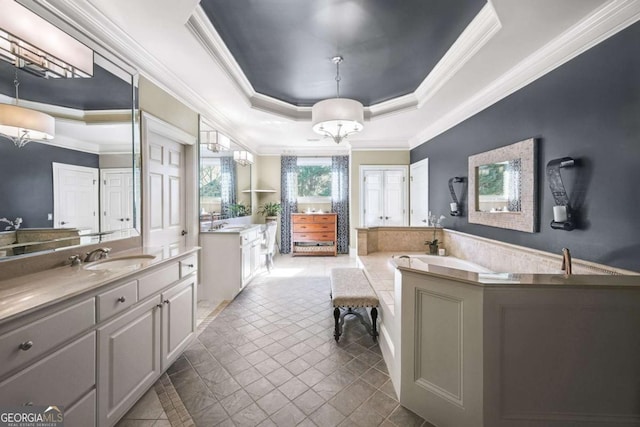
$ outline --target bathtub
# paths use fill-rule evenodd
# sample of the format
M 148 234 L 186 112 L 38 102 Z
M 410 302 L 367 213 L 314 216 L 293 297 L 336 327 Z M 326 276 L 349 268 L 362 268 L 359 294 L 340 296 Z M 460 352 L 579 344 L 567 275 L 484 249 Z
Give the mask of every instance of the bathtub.
M 394 256 L 394 259 L 408 256 L 412 265 L 421 269 L 428 270 L 428 265 L 434 265 L 449 268 L 468 271 L 478 273 L 492 273 L 491 271 L 479 265 L 469 261 L 449 256 L 425 255 L 403 255 L 399 256 Z

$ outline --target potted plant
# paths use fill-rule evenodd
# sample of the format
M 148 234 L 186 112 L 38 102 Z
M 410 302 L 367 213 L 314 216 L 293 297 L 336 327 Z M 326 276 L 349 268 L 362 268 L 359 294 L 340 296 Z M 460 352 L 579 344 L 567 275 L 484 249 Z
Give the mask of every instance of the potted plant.
M 438 228 L 442 228 L 441 221 L 446 218 L 443 214 L 438 218 L 434 215 L 429 212 L 429 224 L 433 229 L 433 236 L 432 240 L 427 240 L 423 243 L 429 246 L 429 255 L 438 255 L 439 241 L 436 237 L 436 235 Z
M 237 203 L 239 204 L 233 204 L 229 205 L 229 213 L 231 217 L 241 217 L 251 215 L 251 208 L 241 203 Z
M 277 221 L 277 215 L 281 212 L 282 208 L 279 202 L 268 202 L 259 207 L 257 213 L 265 216 L 265 222 Z

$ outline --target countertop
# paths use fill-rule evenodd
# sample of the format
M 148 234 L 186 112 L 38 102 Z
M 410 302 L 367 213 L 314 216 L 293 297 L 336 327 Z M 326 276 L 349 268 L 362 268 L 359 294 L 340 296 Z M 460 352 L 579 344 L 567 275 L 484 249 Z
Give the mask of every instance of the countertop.
M 599 287 L 608 289 L 617 288 L 636 288 L 640 291 L 640 276 L 636 275 L 574 275 L 566 276 L 562 274 L 528 274 L 503 272 L 483 273 L 478 273 L 440 266 L 413 262 L 409 259 L 392 258 L 393 254 L 388 253 L 388 262 L 402 271 L 408 271 L 448 279 L 452 279 L 472 285 L 486 287 L 503 287 L 507 286 L 528 287 L 587 287 L 592 288 Z
M 88 292 L 110 283 L 124 278 L 133 273 L 140 273 L 164 262 L 199 251 L 200 247 L 180 247 L 176 248 L 152 247 L 141 247 L 112 254 L 111 259 L 141 255 L 152 255 L 156 258 L 145 260 L 141 265 L 111 270 L 88 270 L 84 268 L 87 264 L 72 267 L 68 265 L 40 272 L 0 281 L 0 322 L 4 322 Z
M 244 225 L 231 225 L 218 229 L 210 230 L 206 230 L 199 232 L 202 234 L 238 234 L 249 230 L 254 228 L 258 228 L 262 229 L 265 224 L 246 224 Z

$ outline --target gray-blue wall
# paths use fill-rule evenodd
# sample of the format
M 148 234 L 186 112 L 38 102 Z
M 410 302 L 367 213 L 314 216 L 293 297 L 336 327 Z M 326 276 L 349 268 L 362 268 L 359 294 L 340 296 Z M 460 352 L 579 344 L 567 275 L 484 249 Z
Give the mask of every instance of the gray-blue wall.
M 5 217 L 13 220 L 17 217 L 23 217 L 22 228 L 53 227 L 53 221 L 47 221 L 47 213 L 53 213 L 53 185 L 52 162 L 97 168 L 99 155 L 70 150 L 33 142 L 20 149 L 16 148 L 10 140 L 0 136 L 0 218 Z M 1 223 L 0 231 L 4 230 L 7 224 Z
M 570 248 L 575 257 L 640 272 L 640 23 L 636 23 L 529 85 L 433 139 L 411 150 L 411 164 L 428 157 L 430 168 L 430 208 L 434 214 L 444 213 L 448 216 L 446 227 L 472 234 L 557 253 L 564 247 Z M 447 215 L 450 198 L 447 182 L 451 176 L 468 176 L 468 156 L 519 141 L 531 137 L 539 138 L 538 170 L 540 231 L 532 234 L 468 223 L 467 216 L 455 218 Z M 553 202 L 544 171 L 548 160 L 568 156 L 579 159 L 579 167 L 562 170 L 563 178 L 573 205 L 578 206 L 580 229 L 569 232 L 550 229 Z

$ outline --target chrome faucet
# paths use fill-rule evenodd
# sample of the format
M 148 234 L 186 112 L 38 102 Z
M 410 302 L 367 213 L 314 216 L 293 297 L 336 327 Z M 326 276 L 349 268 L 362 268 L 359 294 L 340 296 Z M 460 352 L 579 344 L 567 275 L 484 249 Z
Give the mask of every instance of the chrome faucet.
M 562 251 L 563 259 L 561 269 L 565 271 L 565 276 L 567 277 L 571 276 L 572 272 L 572 261 L 570 252 L 568 248 L 563 248 Z
M 102 248 L 97 248 L 89 252 L 87 252 L 85 257 L 84 262 L 89 262 L 93 261 L 97 259 L 104 259 L 108 257 L 108 255 L 112 248 L 108 248 L 104 247 Z

